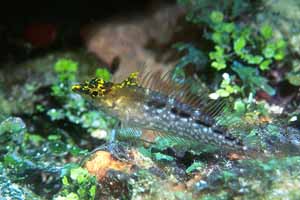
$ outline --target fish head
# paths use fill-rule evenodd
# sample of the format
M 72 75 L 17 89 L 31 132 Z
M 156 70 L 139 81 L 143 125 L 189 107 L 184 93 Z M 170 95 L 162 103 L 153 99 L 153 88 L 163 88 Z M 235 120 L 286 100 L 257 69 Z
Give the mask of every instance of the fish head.
M 133 101 L 136 96 L 132 88 L 137 85 L 137 73 L 132 73 L 128 78 L 119 83 L 115 83 L 98 78 L 91 79 L 90 81 L 86 81 L 82 83 L 73 85 L 72 87 L 72 91 L 75 92 L 92 101 L 94 105 L 99 107 L 105 111 L 112 112 L 121 111 Z

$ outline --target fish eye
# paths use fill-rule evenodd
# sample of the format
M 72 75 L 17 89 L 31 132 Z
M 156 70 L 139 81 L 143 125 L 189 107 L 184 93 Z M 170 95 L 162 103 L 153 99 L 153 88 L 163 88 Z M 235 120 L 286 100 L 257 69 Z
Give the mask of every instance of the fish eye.
M 93 91 L 92 94 L 93 97 L 95 97 L 99 94 L 98 93 L 97 91 Z

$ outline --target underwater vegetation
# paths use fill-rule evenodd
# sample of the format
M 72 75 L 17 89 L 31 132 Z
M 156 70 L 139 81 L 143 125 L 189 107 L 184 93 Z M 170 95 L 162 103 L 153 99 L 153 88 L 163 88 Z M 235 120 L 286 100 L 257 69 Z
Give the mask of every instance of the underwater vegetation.
M 128 73 L 126 78 L 114 81 L 114 74 L 106 67 L 98 67 L 86 73 L 82 72 L 83 65 L 79 59 L 62 56 L 57 56 L 48 73 L 41 77 L 30 78 L 24 82 L 17 80 L 11 82 L 0 79 L 0 199 L 26 199 L 83 200 L 106 199 L 197 199 L 205 200 L 234 199 L 300 199 L 300 140 L 299 119 L 300 115 L 299 102 L 299 54 L 290 40 L 298 31 L 291 32 L 285 37 L 280 28 L 270 22 L 271 17 L 274 21 L 281 20 L 288 24 L 290 20 L 279 15 L 271 15 L 276 6 L 266 1 L 235 0 L 231 1 L 177 0 L 178 5 L 186 9 L 185 17 L 187 22 L 199 30 L 199 40 L 188 42 L 176 41 L 171 50 L 176 50 L 179 56 L 173 68 L 166 73 L 151 71 L 151 66 L 141 68 L 140 72 Z M 267 20 L 262 24 L 260 20 L 262 11 Z

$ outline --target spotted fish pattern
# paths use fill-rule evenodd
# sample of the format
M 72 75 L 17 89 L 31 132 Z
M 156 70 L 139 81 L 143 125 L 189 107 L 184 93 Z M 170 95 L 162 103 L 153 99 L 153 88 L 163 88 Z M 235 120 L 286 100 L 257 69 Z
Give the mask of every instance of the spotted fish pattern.
M 164 86 L 164 82 L 171 86 L 170 78 L 161 77 L 157 78 L 157 74 L 149 75 L 144 75 L 140 78 L 138 73 L 133 73 L 126 79 L 119 83 L 107 82 L 101 79 L 92 79 L 81 84 L 77 84 L 72 87 L 73 91 L 78 93 L 91 100 L 94 104 L 99 107 L 108 114 L 118 118 L 124 126 L 151 130 L 160 135 L 177 138 L 185 140 L 223 147 L 234 149 L 247 150 L 247 146 L 243 144 L 242 140 L 229 133 L 225 128 L 219 127 L 217 122 L 216 117 L 222 110 L 222 106 L 217 103 L 205 106 L 203 102 L 200 104 L 196 97 L 185 92 L 186 88 L 182 87 L 176 89 L 169 86 Z

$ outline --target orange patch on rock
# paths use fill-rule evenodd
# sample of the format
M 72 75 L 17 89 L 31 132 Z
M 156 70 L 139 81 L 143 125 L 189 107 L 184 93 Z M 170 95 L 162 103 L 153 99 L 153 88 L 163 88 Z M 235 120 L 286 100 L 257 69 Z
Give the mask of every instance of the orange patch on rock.
M 241 155 L 236 153 L 231 153 L 228 155 L 228 159 L 231 160 L 240 160 L 244 159 L 244 156 Z
M 272 121 L 272 119 L 270 117 L 266 116 L 261 116 L 259 119 L 261 124 L 262 123 L 271 123 Z
M 97 151 L 90 160 L 87 161 L 84 166 L 88 171 L 91 174 L 96 176 L 98 181 L 104 178 L 105 177 L 108 170 L 114 170 L 121 171 L 125 173 L 129 173 L 132 166 L 132 164 L 119 161 L 114 158 L 113 157 L 109 152 L 103 151 Z
M 93 54 L 110 67 L 114 66 L 116 62 L 121 66 L 114 75 L 118 80 L 122 80 L 128 73 L 142 70 L 144 65 L 151 66 L 151 71 L 155 71 L 161 69 L 171 68 L 174 65 L 158 62 L 155 56 L 148 46 L 157 44 L 160 45 L 164 45 L 169 43 L 175 31 L 173 30 L 180 28 L 178 25 L 178 20 L 184 15 L 185 11 L 181 6 L 176 5 L 174 6 L 160 7 L 148 14 L 138 17 L 131 17 L 125 16 L 102 23 L 101 22 L 85 25 L 81 30 L 81 35 L 88 51 Z

